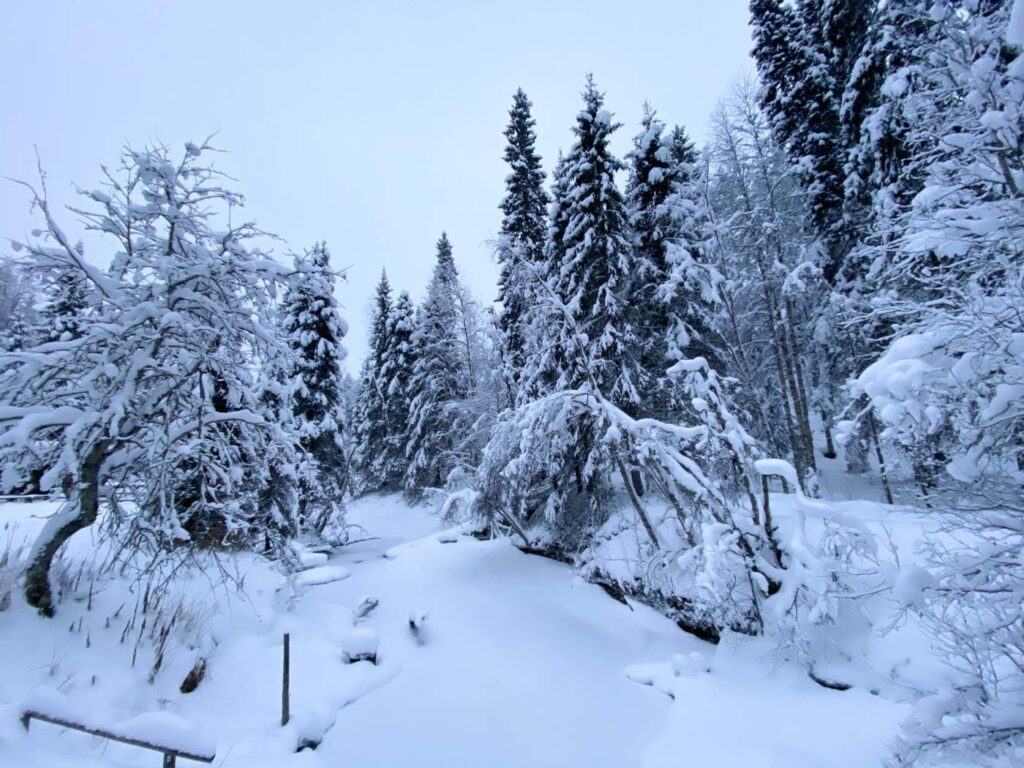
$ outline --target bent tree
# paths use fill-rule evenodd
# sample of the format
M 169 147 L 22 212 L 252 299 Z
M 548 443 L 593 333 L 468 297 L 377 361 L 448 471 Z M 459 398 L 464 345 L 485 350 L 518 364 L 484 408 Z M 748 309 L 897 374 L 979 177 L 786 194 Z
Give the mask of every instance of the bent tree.
M 222 546 L 267 529 L 283 530 L 282 520 L 261 521 L 256 489 L 283 465 L 298 464 L 295 437 L 260 414 L 260 372 L 267 362 L 292 354 L 271 321 L 275 295 L 291 278 L 287 270 L 249 244 L 262 233 L 252 223 L 232 224 L 225 214 L 242 203 L 241 196 L 221 186 L 222 177 L 200 159 L 211 149 L 189 143 L 181 160 L 173 162 L 165 146 L 123 151 L 120 167 L 107 171 L 104 189 L 81 192 L 87 203 L 74 211 L 99 243 L 92 252 L 109 263 L 104 268 L 87 263 L 52 214 L 44 184 L 40 191 L 29 188 L 44 225 L 29 245 L 15 244 L 28 268 L 47 275 L 73 274 L 88 284 L 93 304 L 78 333 L 0 355 L 0 486 L 18 487 L 32 467 L 47 466 L 41 481 L 43 490 L 62 485 L 68 491 L 64 508 L 47 522 L 32 549 L 25 579 L 25 598 L 45 616 L 56 612 L 49 570 L 61 546 L 75 533 L 95 523 L 103 507 L 109 510 L 110 530 L 121 531 L 154 552 L 190 544 Z M 195 540 L 196 520 L 204 521 L 204 541 Z

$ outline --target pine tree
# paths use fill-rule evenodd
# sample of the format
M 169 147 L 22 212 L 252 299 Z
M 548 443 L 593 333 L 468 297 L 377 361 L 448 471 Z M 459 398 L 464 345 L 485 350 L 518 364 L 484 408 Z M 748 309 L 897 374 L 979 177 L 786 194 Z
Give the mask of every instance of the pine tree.
M 568 389 L 578 387 L 592 374 L 612 400 L 626 408 L 638 404 L 642 372 L 633 353 L 636 347 L 626 312 L 632 269 L 632 253 L 628 239 L 628 220 L 623 197 L 616 184 L 615 175 L 624 165 L 612 155 L 608 145 L 610 136 L 619 126 L 604 107 L 604 95 L 597 90 L 592 77 L 588 76 L 583 94 L 584 108 L 578 115 L 574 132 L 577 139 L 565 161 L 564 177 L 558 179 L 564 190 L 556 190 L 558 210 L 553 212 L 552 233 L 557 237 L 563 223 L 566 229 L 559 240 L 552 244 L 550 271 L 555 290 L 577 324 L 559 342 L 563 349 L 582 343 L 589 348 L 591 361 L 597 370 L 587 372 L 574 369 L 581 357 L 574 354 L 563 355 L 567 364 L 560 372 L 561 386 Z
M 720 355 L 708 344 L 714 337 L 711 326 L 716 273 L 707 266 L 704 252 L 708 238 L 709 219 L 698 185 L 697 154 L 684 129 L 678 126 L 666 136 L 665 127 L 646 104 L 640 132 L 634 139 L 634 149 L 629 155 L 630 173 L 626 196 L 633 241 L 635 266 L 628 313 L 640 347 L 639 363 L 645 373 L 641 398 L 645 413 L 662 418 L 670 417 L 672 408 L 666 372 L 680 358 L 702 356 L 721 369 Z
M 852 114 L 864 108 L 863 99 L 871 94 L 856 95 L 847 85 L 856 82 L 855 89 L 867 86 L 863 51 L 870 41 L 878 3 L 867 0 L 800 0 L 793 5 L 777 0 L 752 0 L 750 8 L 755 42 L 754 54 L 761 78 L 760 102 L 771 124 L 776 141 L 785 150 L 806 194 L 809 218 L 821 249 L 815 265 L 835 296 L 835 302 L 822 299 L 815 322 L 818 328 L 809 345 L 790 356 L 794 370 L 805 366 L 820 373 L 813 399 L 827 424 L 847 396 L 844 386 L 865 343 L 858 329 L 840 321 L 836 309 L 855 288 L 850 285 L 851 252 L 858 237 L 863 236 L 865 217 L 850 212 L 856 208 L 854 191 L 848 185 L 848 159 L 858 132 L 850 130 Z M 809 420 L 799 414 L 809 410 L 808 399 L 797 385 L 795 401 L 804 401 L 797 409 L 797 421 L 806 424 Z M 814 456 L 809 427 L 803 430 L 807 465 L 813 465 Z M 826 436 L 826 452 L 832 455 L 831 440 Z M 793 382 L 806 378 L 797 369 Z M 843 110 L 850 110 L 850 118 L 844 123 Z M 856 459 L 856 452 L 849 451 L 847 460 Z
M 346 351 L 341 342 L 347 332 L 347 325 L 340 314 L 334 294 L 335 275 L 330 266 L 330 255 L 325 243 L 319 243 L 297 263 L 298 280 L 286 298 L 287 333 L 298 360 L 298 385 L 294 397 L 293 408 L 298 424 L 301 446 L 316 463 L 315 481 L 306 480 L 300 485 L 299 520 L 304 527 L 317 533 L 322 532 L 341 503 L 348 481 L 348 465 L 343 450 L 343 423 L 340 379 Z
M 514 404 L 523 404 L 551 391 L 565 366 L 566 355 L 557 340 L 560 318 L 548 299 L 530 301 L 522 318 L 524 344 L 522 370 L 513 400 Z M 553 171 L 544 247 L 540 265 L 522 272 L 527 287 L 534 292 L 557 294 L 558 271 L 565 255 L 564 239 L 570 210 L 566 182 L 566 159 L 560 151 Z
M 382 361 L 382 379 L 386 384 L 386 417 L 388 428 L 388 437 L 383 465 L 386 488 L 401 488 L 407 467 L 406 452 L 406 436 L 409 432 L 411 400 L 410 389 L 416 365 L 415 346 L 413 338 L 416 327 L 415 310 L 409 294 L 403 291 L 395 303 L 388 322 L 388 344 Z
M 260 413 L 267 422 L 279 425 L 285 433 L 296 437 L 289 450 L 277 448 L 266 458 L 266 472 L 258 481 L 257 504 L 267 518 L 269 531 L 265 533 L 265 549 L 271 549 L 271 532 L 289 540 L 299 533 L 300 522 L 298 518 L 300 484 L 304 478 L 308 484 L 315 481 L 316 464 L 299 450 L 297 419 L 292 407 L 294 392 L 299 382 L 294 359 L 290 356 L 268 360 L 261 374 Z M 284 318 L 278 313 L 279 326 Z
M 354 462 L 359 475 L 359 488 L 361 492 L 377 490 L 387 485 L 388 448 L 392 435 L 387 417 L 388 383 L 384 370 L 386 353 L 390 343 L 389 332 L 392 311 L 391 290 L 386 274 L 383 270 L 377 288 L 371 323 L 370 350 L 361 370 L 358 406 L 359 419 L 356 429 L 356 448 Z
M 511 170 L 505 181 L 506 193 L 501 205 L 503 216 L 498 252 L 499 274 L 499 300 L 502 305 L 500 325 L 503 337 L 505 380 L 514 388 L 520 377 L 524 362 L 524 316 L 529 305 L 533 278 L 524 268 L 526 264 L 542 263 L 546 228 L 546 207 L 548 199 L 543 187 L 545 176 L 535 149 L 535 122 L 530 114 L 531 102 L 520 88 L 514 96 L 513 105 L 509 112 L 509 123 L 504 133 L 508 143 L 503 157 Z
M 867 0 L 801 0 L 795 5 L 783 4 L 782 0 L 752 0 L 750 5 L 755 44 L 754 53 L 762 83 L 761 103 L 770 119 L 778 141 L 787 149 L 808 191 L 811 219 L 825 248 L 822 270 L 829 281 L 835 280 L 852 244 L 852 234 L 844 226 L 844 169 L 847 150 L 840 113 L 843 94 L 868 35 L 876 4 Z
M 418 492 L 424 488 L 441 486 L 455 465 L 453 450 L 457 440 L 456 433 L 460 427 L 460 403 L 469 393 L 469 380 L 464 350 L 460 339 L 459 294 L 460 288 L 451 245 L 445 232 L 437 242 L 436 264 L 427 291 L 427 296 L 418 313 L 413 340 L 415 364 L 409 388 L 410 398 L 410 412 L 406 454 L 409 460 L 404 482 L 407 491 Z
M 849 229 L 856 229 L 860 237 L 859 245 L 847 260 L 839 277 L 846 295 L 861 296 L 871 288 L 866 284 L 871 268 L 871 258 L 864 246 L 872 233 L 890 230 L 894 218 L 907 208 L 924 183 L 924 172 L 911 162 L 925 147 L 919 146 L 920 134 L 914 130 L 915 115 L 906 98 L 922 69 L 924 50 L 933 23 L 929 15 L 919 12 L 920 0 L 888 0 L 880 10 L 843 95 L 841 116 L 848 153 L 846 167 L 846 215 Z
M 74 270 L 63 270 L 51 282 L 51 293 L 42 313 L 47 326 L 47 335 L 50 341 L 66 340 L 79 338 L 83 332 L 81 327 L 88 304 L 86 282 L 80 274 Z M 84 247 L 80 244 L 75 247 L 80 257 L 84 252 Z

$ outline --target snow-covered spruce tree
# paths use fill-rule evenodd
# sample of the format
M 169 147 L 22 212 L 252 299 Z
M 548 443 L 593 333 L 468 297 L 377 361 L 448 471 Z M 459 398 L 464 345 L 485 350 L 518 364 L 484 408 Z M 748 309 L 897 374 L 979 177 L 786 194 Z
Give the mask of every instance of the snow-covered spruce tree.
M 48 616 L 56 611 L 49 578 L 50 565 L 65 540 L 97 520 L 104 505 L 106 527 L 155 552 L 189 542 L 182 508 L 161 490 L 180 485 L 179 471 L 187 457 L 203 456 L 203 477 L 212 479 L 188 515 L 214 508 L 224 523 L 224 541 L 239 543 L 262 537 L 268 527 L 255 502 L 254 482 L 266 476 L 266 456 L 291 453 L 294 437 L 260 415 L 260 392 L 252 370 L 266 361 L 291 355 L 271 321 L 274 294 L 288 279 L 288 271 L 246 243 L 260 232 L 251 223 L 227 225 L 221 217 L 243 198 L 221 186 L 221 177 L 200 160 L 209 147 L 187 144 L 183 158 L 175 163 L 165 147 L 125 150 L 119 170 L 107 174 L 106 189 L 81 193 L 91 206 L 79 212 L 87 228 L 98 232 L 109 248 L 109 267 L 97 268 L 84 261 L 55 219 L 43 190 L 32 198 L 44 218 L 43 234 L 27 246 L 26 262 L 42 273 L 78 272 L 90 284 L 94 299 L 79 338 L 50 342 L 0 357 L 0 449 L 4 488 L 18 484 L 44 447 L 44 488 L 70 474 L 71 499 L 44 526 L 30 555 L 24 583 L 27 601 Z M 228 408 L 216 409 L 212 401 L 215 389 Z M 35 439 L 45 430 L 53 440 Z
M 40 295 L 38 276 L 34 271 L 22 267 L 16 263 L 5 261 L 0 263 L 0 351 L 8 351 L 21 348 L 27 344 L 31 345 L 36 335 L 46 335 L 37 333 L 44 323 L 39 314 L 38 306 Z
M 531 103 L 522 89 L 518 89 L 509 112 L 509 123 L 504 133 L 508 141 L 503 157 L 511 170 L 505 181 L 506 194 L 500 205 L 503 216 L 496 254 L 500 268 L 498 299 L 502 306 L 500 325 L 503 337 L 502 347 L 504 375 L 510 387 L 515 388 L 524 366 L 524 316 L 528 309 L 530 281 L 517 264 L 538 263 L 543 261 L 548 197 L 543 187 L 545 178 L 540 158 L 535 149 L 535 122 L 530 113 Z
M 49 303 L 43 300 L 54 295 L 53 286 L 44 286 L 50 290 L 40 291 L 39 275 L 19 265 L 11 263 L 0 263 L 0 351 L 14 351 L 32 347 L 35 343 L 50 339 L 55 324 L 54 319 L 48 316 Z M 48 451 L 46 447 L 40 447 L 36 452 L 39 458 L 32 467 L 28 461 L 23 470 L 24 481 L 7 489 L 10 493 L 20 495 L 37 495 L 44 492 L 40 484 L 47 467 L 42 458 Z M 78 326 L 77 312 L 69 311 L 67 320 Z M 38 438 L 42 443 L 47 437 L 42 432 Z M 42 302 L 42 311 L 37 307 Z
M 844 229 L 844 168 L 847 148 L 840 113 L 844 90 L 868 36 L 876 4 L 862 0 L 800 0 L 792 5 L 779 0 L 751 0 L 751 17 L 755 41 L 754 54 L 762 84 L 761 103 L 769 118 L 776 136 L 794 162 L 807 191 L 810 216 L 824 247 L 823 273 L 830 282 L 837 276 L 851 245 L 851 233 Z
M 588 371 L 579 370 L 581 359 L 576 354 L 567 354 L 564 366 L 560 372 L 561 388 L 574 388 L 590 376 L 594 377 L 616 402 L 627 408 L 639 402 L 638 388 L 644 375 L 635 353 L 636 346 L 626 309 L 633 265 L 628 235 L 628 218 L 623 197 L 615 181 L 615 173 L 624 167 L 612 154 L 609 145 L 610 136 L 619 126 L 604 105 L 604 97 L 589 74 L 582 97 L 584 104 L 574 128 L 576 140 L 565 160 L 563 198 L 559 203 L 565 227 L 560 246 L 551 254 L 560 260 L 548 266 L 558 295 L 571 312 L 580 332 L 586 335 L 590 363 L 596 367 Z M 575 340 L 561 339 L 558 346 L 567 350 L 576 344 Z
M 349 469 L 342 436 L 344 430 L 341 387 L 342 365 L 347 352 L 341 342 L 349 329 L 341 315 L 334 294 L 336 274 L 331 268 L 329 252 L 325 243 L 319 243 L 296 262 L 296 274 L 285 300 L 286 328 L 296 363 L 299 382 L 293 397 L 293 407 L 302 449 L 316 462 L 315 481 L 305 480 L 300 486 L 299 511 L 300 527 L 319 535 L 339 512 L 349 479 Z
M 274 552 L 276 539 L 293 539 L 300 533 L 299 513 L 299 485 L 315 483 L 317 469 L 315 461 L 300 449 L 298 423 L 293 408 L 293 399 L 300 382 L 294 360 L 289 356 L 265 360 L 262 367 L 258 384 L 261 392 L 259 400 L 259 413 L 269 423 L 276 424 L 286 434 L 292 436 L 291 445 L 269 445 L 271 453 L 266 459 L 267 468 L 263 476 L 256 479 L 258 487 L 257 503 L 266 523 L 263 545 L 264 552 Z M 280 326 L 282 319 L 278 311 L 277 320 L 282 338 L 287 338 Z M 291 556 L 290 550 L 279 550 L 286 558 Z
M 550 317 L 551 305 L 545 301 L 530 301 L 521 319 L 524 345 L 520 375 L 513 402 L 519 404 L 528 402 L 552 390 L 564 366 L 564 355 L 556 342 L 555 329 L 558 324 Z M 526 262 L 517 251 L 508 251 L 508 257 L 521 261 L 515 272 L 529 289 L 536 289 L 540 281 L 554 281 L 564 257 L 564 238 L 568 223 L 569 202 L 567 197 L 566 174 L 566 161 L 564 155 L 560 152 L 553 170 L 544 247 L 540 262 Z
M 385 415 L 388 432 L 387 442 L 384 448 L 385 459 L 382 466 L 382 475 L 385 480 L 385 487 L 396 489 L 402 487 L 407 467 L 406 450 L 406 437 L 409 432 L 411 405 L 411 387 L 416 364 L 416 346 L 413 338 L 416 328 L 415 308 L 408 293 L 403 291 L 395 302 L 389 317 L 387 332 L 388 343 L 384 352 L 381 371 L 382 381 L 386 382 L 385 401 Z
M 617 404 L 631 409 L 639 404 L 644 371 L 639 364 L 639 349 L 629 324 L 628 301 L 633 253 L 628 238 L 628 219 L 622 194 L 616 185 L 615 173 L 624 167 L 609 149 L 609 137 L 618 126 L 604 107 L 604 98 L 588 74 L 575 130 L 576 141 L 554 174 L 553 199 L 543 272 L 547 287 L 558 297 L 558 310 L 564 307 L 572 316 L 569 324 L 552 315 L 553 304 L 535 300 L 531 321 L 533 352 L 528 362 L 529 392 L 577 390 L 583 382 L 594 379 Z M 580 544 L 584 535 L 603 521 L 611 474 L 608 465 L 601 460 L 600 438 L 589 419 L 579 418 L 568 423 L 567 444 L 573 447 L 551 481 L 559 488 L 552 498 L 561 511 L 552 517 L 559 522 L 561 544 L 571 548 Z M 587 351 L 583 357 L 576 350 L 581 344 Z M 594 368 L 581 369 L 584 363 Z
M 933 537 L 929 551 L 934 582 L 924 592 L 923 616 L 956 672 L 956 687 L 921 702 L 898 759 L 905 764 L 931 759 L 980 765 L 1003 764 L 1024 747 L 1024 440 L 1024 328 L 1019 307 L 1024 306 L 1024 193 L 1024 54 L 1024 29 L 1011 29 L 1009 2 L 920 2 L 917 13 L 928 22 L 928 39 L 912 78 L 895 71 L 886 87 L 902 89 L 903 108 L 913 115 L 908 145 L 916 149 L 909 166 L 923 174 L 924 184 L 877 245 L 880 296 L 872 312 L 892 319 L 896 338 L 876 362 L 866 368 L 855 383 L 883 427 L 882 439 L 914 456 L 925 445 L 946 476 L 931 494 L 949 529 Z
M 920 0 L 889 0 L 878 11 L 843 94 L 840 114 L 847 151 L 845 193 L 847 228 L 857 232 L 859 243 L 869 238 L 871 233 L 889 229 L 885 222 L 905 208 L 923 184 L 922 170 L 911 166 L 910 160 L 920 150 L 911 145 L 915 117 L 906 110 L 911 105 L 905 98 L 920 67 L 931 22 L 930 16 L 920 13 Z M 844 294 L 862 295 L 870 286 L 861 283 L 870 279 L 870 257 L 864 249 L 855 247 L 855 252 L 849 256 L 839 277 L 844 286 Z
M 717 298 L 717 272 L 707 266 L 705 255 L 711 235 L 709 214 L 704 205 L 695 149 L 681 126 L 668 133 L 647 104 L 639 133 L 634 139 L 634 149 L 629 155 L 629 180 L 626 197 L 635 254 L 632 285 L 629 297 L 629 315 L 640 349 L 640 363 L 645 375 L 640 397 L 645 413 L 671 421 L 676 409 L 667 369 L 679 359 L 702 356 L 721 369 L 721 353 L 712 347 L 715 337 L 711 321 L 718 310 L 712 306 Z
M 70 269 L 60 273 L 53 279 L 48 293 L 47 302 L 41 313 L 46 323 L 49 340 L 54 341 L 73 339 L 81 335 L 81 325 L 88 306 L 88 285 L 81 275 Z M 85 251 L 80 243 L 76 248 L 81 254 Z
M 457 466 L 454 451 L 459 431 L 469 426 L 464 424 L 462 402 L 469 394 L 471 382 L 461 332 L 459 281 L 450 243 L 445 232 L 437 242 L 436 262 L 425 300 L 419 310 L 412 342 L 415 362 L 409 387 L 410 409 L 406 453 L 409 462 L 404 479 L 405 490 L 415 493 L 429 487 L 443 487 L 449 472 Z
M 35 284 L 30 273 L 8 259 L 0 259 L 0 350 L 6 350 L 11 347 L 7 342 L 11 334 L 11 327 L 15 319 L 28 313 L 33 313 L 36 294 Z
M 358 404 L 358 420 L 355 427 L 356 447 L 354 457 L 354 467 L 357 474 L 359 492 L 376 491 L 389 485 L 388 471 L 384 468 L 390 463 L 388 454 L 393 437 L 387 415 L 389 382 L 384 371 L 386 357 L 390 344 L 390 326 L 392 309 L 391 290 L 386 274 L 383 270 L 377 286 L 372 312 L 369 351 L 361 369 Z
M 351 468 L 356 448 L 355 437 L 355 429 L 349 427 L 358 423 L 358 404 L 359 384 L 357 379 L 350 374 L 347 370 L 343 370 L 339 378 L 339 411 L 346 426 L 341 433 L 344 454 L 348 459 L 348 463 Z

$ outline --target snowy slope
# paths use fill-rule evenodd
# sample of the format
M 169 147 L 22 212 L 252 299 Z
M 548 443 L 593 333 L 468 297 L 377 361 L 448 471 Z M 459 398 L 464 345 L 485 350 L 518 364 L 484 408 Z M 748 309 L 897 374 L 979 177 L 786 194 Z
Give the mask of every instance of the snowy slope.
M 423 508 L 409 508 L 397 497 L 369 496 L 352 505 L 349 517 L 364 529 L 355 542 L 314 567 L 341 579 L 286 580 L 255 558 L 247 562 L 247 600 L 219 599 L 209 625 L 217 646 L 209 650 L 209 675 L 196 692 L 185 696 L 176 689 L 198 652 L 179 647 L 152 684 L 146 681 L 146 664 L 128 669 L 130 649 L 118 642 L 119 629 L 103 630 L 104 619 L 127 597 L 122 583 L 111 584 L 89 602 L 65 601 L 55 622 L 36 618 L 18 601 L 0 616 L 0 653 L 6 673 L 0 677 L 0 765 L 39 766 L 152 766 L 155 754 L 38 724 L 24 735 L 15 717 L 29 697 L 60 696 L 61 706 L 113 724 L 147 712 L 167 711 L 217 744 L 217 766 L 651 766 L 865 766 L 878 762 L 908 708 L 862 690 L 828 691 L 774 658 L 758 641 L 729 637 L 718 649 L 679 631 L 673 623 L 641 605 L 625 606 L 579 578 L 565 565 L 519 552 L 506 540 L 484 542 L 447 530 Z M 342 652 L 356 622 L 380 636 L 378 665 L 342 663 Z M 281 633 L 292 633 L 292 724 L 279 726 Z M 360 621 L 352 610 L 369 596 L 379 603 Z M 302 738 L 323 741 L 315 751 L 293 751 Z M 84 629 L 68 631 L 81 618 Z

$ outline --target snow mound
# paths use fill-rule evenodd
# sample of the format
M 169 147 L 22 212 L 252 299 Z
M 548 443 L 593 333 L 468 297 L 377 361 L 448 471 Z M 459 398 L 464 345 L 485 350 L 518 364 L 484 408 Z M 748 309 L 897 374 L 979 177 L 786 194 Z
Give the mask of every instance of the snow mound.
M 323 585 L 338 581 L 344 580 L 350 576 L 349 570 L 342 566 L 325 566 L 315 567 L 297 574 L 295 578 L 296 585 L 301 586 L 314 586 Z

